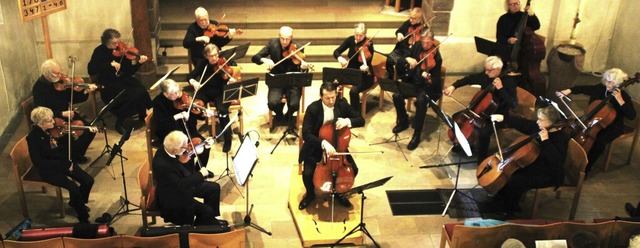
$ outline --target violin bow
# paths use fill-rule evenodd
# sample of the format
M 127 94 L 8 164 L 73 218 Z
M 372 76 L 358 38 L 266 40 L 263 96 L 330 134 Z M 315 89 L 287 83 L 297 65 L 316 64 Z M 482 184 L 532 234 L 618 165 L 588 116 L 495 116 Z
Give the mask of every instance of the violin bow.
M 429 55 L 431 55 L 431 53 L 436 52 L 439 47 L 440 46 L 454 33 L 450 33 L 447 37 L 444 38 L 442 42 L 440 42 L 440 44 L 433 49 L 428 54 L 427 52 L 427 56 L 424 57 L 424 58 L 417 62 L 417 64 L 419 64 L 423 62 L 426 58 L 428 58 Z
M 436 19 L 436 15 L 435 14 L 432 18 L 425 22 L 420 26 L 429 28 L 428 23 L 432 21 L 435 17 Z M 419 30 L 417 29 L 413 31 L 403 38 L 401 41 L 403 41 L 409 37 L 415 34 L 416 30 L 417 31 Z
M 362 51 L 364 47 L 368 45 L 377 35 L 380 31 L 379 29 L 375 34 L 362 45 L 355 53 L 347 60 L 347 64 L 350 61 Z M 372 50 L 371 52 L 373 52 Z
M 150 90 L 154 90 L 160 83 L 166 79 L 179 68 L 184 64 L 179 64 L 179 65 L 170 70 L 162 77 L 153 84 L 150 88 Z
M 194 99 L 197 94 L 199 90 L 200 89 L 219 71 L 234 57 L 236 56 L 236 53 L 234 53 L 221 65 L 220 65 L 218 69 L 209 76 L 203 84 L 202 82 L 199 88 L 195 90 L 194 95 Z M 192 109 L 195 101 L 191 101 L 187 113 L 191 113 L 190 112 Z M 208 65 L 208 63 L 205 67 L 205 71 L 204 69 L 202 75 L 203 77 L 205 72 Z M 202 81 L 202 76 L 201 78 Z
M 296 53 L 300 51 L 310 44 L 312 42 L 309 42 L 307 43 L 294 51 L 295 52 L 292 52 L 288 55 L 280 60 L 276 63 L 274 64 L 272 68 L 276 67 L 276 66 L 284 61 L 289 58 L 290 58 L 297 54 Z
M 68 120 L 68 148 L 69 146 L 68 153 L 68 160 L 71 161 L 71 141 L 72 131 L 71 129 L 73 108 L 73 97 L 74 93 L 73 84 L 73 79 L 75 76 L 75 61 L 72 57 L 70 60 L 72 64 L 72 68 L 71 77 L 67 79 L 71 81 L 69 109 Z
M 134 29 L 132 28 L 127 38 L 127 43 L 126 41 L 125 45 L 128 46 L 128 43 L 130 40 Z M 126 50 L 125 53 L 121 58 L 118 63 L 121 65 L 124 58 L 125 56 L 126 58 Z M 116 76 L 119 76 L 119 73 L 120 69 L 116 70 Z

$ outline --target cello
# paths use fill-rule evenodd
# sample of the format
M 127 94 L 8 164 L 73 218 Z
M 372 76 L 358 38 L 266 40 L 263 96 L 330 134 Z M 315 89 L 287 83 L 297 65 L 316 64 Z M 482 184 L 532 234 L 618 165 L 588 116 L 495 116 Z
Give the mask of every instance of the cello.
M 477 92 L 472 99 L 468 107 L 463 110 L 453 114 L 452 118 L 460 127 L 461 131 L 470 144 L 474 144 L 479 135 L 480 131 L 487 123 L 486 116 L 489 116 L 497 110 L 498 104 L 493 99 L 493 95 L 492 91 L 496 88 L 493 84 L 491 86 Z M 448 132 L 449 139 L 455 144 L 460 144 L 456 137 L 454 132 L 451 128 Z M 458 101 L 454 99 L 454 101 Z
M 320 128 L 319 135 L 321 139 L 329 141 L 336 149 L 336 153 L 331 156 L 324 155 L 322 161 L 318 162 L 314 174 L 313 181 L 316 191 L 329 194 L 343 194 L 350 190 L 353 186 L 355 179 L 355 174 L 352 165 L 347 161 L 346 152 L 350 141 L 351 135 L 350 129 L 346 126 L 339 130 L 335 130 L 335 120 L 334 122 L 325 124 Z

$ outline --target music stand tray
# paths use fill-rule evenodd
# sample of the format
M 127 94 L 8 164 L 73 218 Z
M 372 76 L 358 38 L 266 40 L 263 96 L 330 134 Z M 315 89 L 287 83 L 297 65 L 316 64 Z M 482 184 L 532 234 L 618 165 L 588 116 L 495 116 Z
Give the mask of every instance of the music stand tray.
M 385 91 L 397 93 L 399 93 L 405 97 L 407 98 L 412 97 L 417 97 L 417 93 L 418 93 L 414 85 L 410 83 L 400 82 L 395 81 L 390 79 L 379 79 L 379 84 L 381 88 Z
M 244 57 L 246 54 L 251 43 L 250 42 L 245 44 L 234 47 L 220 52 L 219 56 L 221 57 L 228 58 L 235 53 L 237 54 L 232 59 L 232 60 L 236 60 Z
M 245 80 L 236 83 L 224 85 L 223 88 L 223 103 L 228 103 L 234 100 L 243 98 L 244 97 L 254 96 L 257 94 L 257 90 L 259 78 L 258 77 Z
M 476 36 L 474 36 L 475 43 L 477 52 L 491 56 L 496 55 L 502 58 L 509 58 L 510 56 L 510 50 L 508 46 L 501 44 Z
M 270 87 L 282 88 L 287 87 L 306 87 L 311 85 L 313 75 L 312 73 L 292 72 L 294 73 L 276 74 L 266 73 L 265 80 L 266 84 Z
M 322 77 L 323 83 L 328 81 L 332 82 L 336 82 L 340 85 L 348 85 L 359 86 L 362 81 L 362 72 L 359 70 L 351 68 L 335 68 L 323 67 L 323 72 Z

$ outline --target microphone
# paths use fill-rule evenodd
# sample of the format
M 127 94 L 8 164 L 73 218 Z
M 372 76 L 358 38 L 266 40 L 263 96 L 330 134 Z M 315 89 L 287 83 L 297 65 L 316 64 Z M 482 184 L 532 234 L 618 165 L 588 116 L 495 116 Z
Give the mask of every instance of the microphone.
M 491 121 L 494 122 L 502 122 L 504 120 L 504 116 L 500 114 L 493 114 L 489 117 L 491 117 Z
M 125 131 L 125 132 L 118 143 L 114 145 L 114 146 L 111 151 L 110 156 L 106 163 L 106 166 L 109 166 L 116 155 L 116 154 L 121 153 L 121 149 L 124 144 L 129 138 L 131 134 L 135 128 L 133 126 L 130 131 Z

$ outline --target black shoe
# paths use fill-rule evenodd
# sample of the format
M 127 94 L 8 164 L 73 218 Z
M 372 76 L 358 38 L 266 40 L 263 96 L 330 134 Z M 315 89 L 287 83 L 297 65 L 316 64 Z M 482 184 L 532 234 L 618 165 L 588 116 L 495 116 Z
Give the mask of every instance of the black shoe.
M 405 130 L 409 127 L 409 124 L 407 120 L 403 120 L 405 121 L 399 121 L 398 123 L 392 130 L 393 133 L 399 133 Z
M 407 146 L 408 150 L 415 150 L 418 146 L 421 141 L 421 138 L 420 131 L 416 131 Z
M 311 195 L 306 195 L 301 201 L 299 205 L 299 210 L 303 210 L 304 209 L 314 200 L 315 196 Z
M 632 204 L 628 202 L 626 203 L 625 204 L 625 210 L 629 216 L 630 217 L 635 217 L 636 208 L 634 208 Z
M 340 204 L 341 205 L 347 208 L 350 208 L 354 206 L 349 202 L 348 196 L 342 195 L 336 197 L 337 200 Z
M 228 221 L 221 219 L 215 219 L 213 224 L 216 225 L 228 226 L 229 225 Z
M 90 212 L 91 210 L 85 203 L 84 205 L 86 212 Z M 69 202 L 68 205 L 69 207 L 74 208 L 71 202 Z
M 77 163 L 82 164 L 87 164 L 85 163 L 89 162 L 90 159 L 88 157 L 84 156 L 81 156 L 77 158 L 76 161 Z
M 226 141 L 224 142 L 222 151 L 225 153 L 229 152 L 231 148 L 231 142 L 232 144 L 231 140 Z
M 96 218 L 95 221 L 97 223 L 105 224 L 110 222 L 112 220 L 112 216 L 108 213 L 103 213 L 101 217 Z

